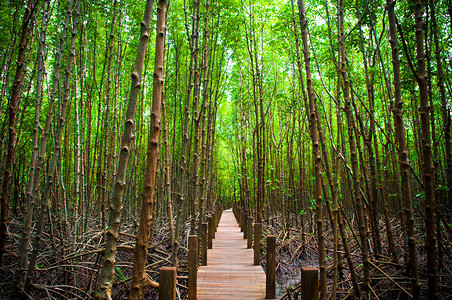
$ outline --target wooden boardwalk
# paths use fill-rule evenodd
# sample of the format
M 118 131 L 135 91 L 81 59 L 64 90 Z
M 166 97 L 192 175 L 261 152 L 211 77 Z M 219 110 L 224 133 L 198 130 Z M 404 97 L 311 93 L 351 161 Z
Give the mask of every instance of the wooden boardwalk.
M 225 299 L 265 299 L 265 292 L 266 276 L 261 266 L 253 266 L 253 249 L 247 249 L 246 241 L 243 236 L 231 210 L 225 210 L 220 220 L 213 244 L 213 249 L 209 249 L 207 257 L 208 259 L 207 266 L 200 266 L 198 272 L 198 293 L 197 300 L 203 300 L 212 299 L 216 300 Z

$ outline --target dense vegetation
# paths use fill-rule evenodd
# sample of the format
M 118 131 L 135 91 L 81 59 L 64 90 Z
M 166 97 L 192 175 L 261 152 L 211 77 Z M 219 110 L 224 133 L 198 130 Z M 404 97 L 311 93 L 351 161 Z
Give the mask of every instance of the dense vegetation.
M 220 203 L 227 207 L 235 202 L 278 237 L 278 276 L 286 279 L 299 264 L 312 263 L 320 268 L 320 298 L 356 298 L 444 298 L 451 295 L 452 156 L 451 151 L 452 3 L 445 0 L 384 1 L 380 0 L 295 1 L 233 0 L 155 1 L 99 0 L 5 0 L 0 2 L 0 110 L 1 184 L 0 265 L 0 294 L 10 298 L 95 299 L 155 297 L 159 266 L 176 265 L 179 269 L 178 290 L 182 299 L 186 294 L 187 235 L 197 233 L 199 227 Z M 290 287 L 288 278 L 281 288 Z

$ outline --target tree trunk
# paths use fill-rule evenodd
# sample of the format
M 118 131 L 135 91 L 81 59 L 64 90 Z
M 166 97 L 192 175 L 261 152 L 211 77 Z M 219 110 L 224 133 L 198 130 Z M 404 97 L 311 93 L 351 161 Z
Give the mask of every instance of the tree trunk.
M 354 198 L 357 210 L 359 231 L 361 246 L 361 254 L 363 265 L 363 278 L 364 284 L 363 289 L 365 293 L 369 292 L 370 287 L 369 282 L 370 281 L 367 232 L 364 213 L 363 202 L 360 190 L 359 173 L 357 154 L 357 150 L 354 132 L 354 122 L 351 109 L 350 94 L 350 83 L 346 65 L 347 65 L 345 44 L 344 25 L 344 20 L 343 1 L 340 0 L 339 9 L 339 29 L 341 36 L 340 40 L 341 48 L 341 70 L 343 81 L 342 87 L 344 98 L 344 108 L 346 116 L 348 129 L 348 137 L 350 148 L 350 152 L 352 172 Z
M 191 214 L 191 221 L 190 234 L 196 234 L 196 222 L 198 211 L 198 196 L 199 182 L 198 178 L 199 166 L 200 144 L 200 111 L 199 107 L 200 93 L 200 80 L 201 76 L 199 64 L 199 33 L 200 11 L 200 0 L 194 0 L 193 7 L 194 33 L 192 42 L 193 46 L 194 72 L 193 105 L 192 104 L 193 112 L 192 135 L 190 140 L 193 142 L 193 147 L 194 153 L 191 168 L 191 174 L 189 189 L 189 199 Z
M 424 39 L 423 34 L 423 12 L 421 0 L 415 1 L 416 44 L 418 67 L 418 75 L 417 82 L 419 87 L 420 99 L 420 104 L 419 109 L 420 113 L 421 133 L 420 141 L 422 149 L 422 153 L 424 176 L 425 197 L 424 201 L 427 259 L 428 295 L 429 299 L 438 299 L 438 285 L 437 270 L 436 247 L 435 218 L 435 204 L 433 178 L 433 169 L 430 130 L 430 109 L 429 105 L 427 79 L 424 48 L 423 43 Z
M 408 243 L 408 252 L 409 260 L 407 264 L 411 277 L 413 296 L 414 299 L 420 299 L 420 289 L 417 254 L 415 237 L 414 216 L 412 194 L 410 180 L 410 171 L 404 126 L 401 93 L 400 68 L 400 62 L 398 52 L 398 47 L 396 25 L 394 9 L 395 2 L 391 0 L 387 0 L 387 4 L 390 32 L 390 40 L 392 55 L 392 61 L 394 77 L 394 97 L 393 114 L 396 136 L 399 145 L 398 150 L 401 180 L 402 197 L 404 205 L 406 226 Z
M 448 207 L 452 207 L 452 164 L 451 141 L 451 120 L 450 105 L 446 98 L 446 94 L 444 78 L 443 64 L 441 58 L 441 49 L 439 43 L 438 31 L 437 26 L 435 11 L 435 5 L 433 5 L 433 1 L 429 1 L 431 12 L 431 23 L 433 34 L 434 41 L 435 45 L 435 55 L 437 71 L 437 84 L 439 88 L 440 92 L 441 102 L 441 106 L 443 122 L 444 140 L 445 155 L 446 165 L 446 185 L 448 188 L 447 196 L 447 200 L 444 204 Z
M 141 217 L 137 235 L 136 244 L 134 250 L 134 258 L 131 285 L 129 299 L 144 299 L 144 288 L 148 285 L 150 280 L 145 272 L 147 257 L 149 240 L 152 223 L 153 207 L 155 192 L 155 187 L 157 164 L 159 153 L 160 124 L 161 114 L 161 104 L 163 91 L 164 77 L 164 55 L 166 31 L 165 25 L 167 0 L 159 0 L 157 12 L 157 26 L 155 56 L 154 76 L 153 83 L 153 95 L 151 119 L 148 144 L 146 171 L 143 184 Z M 149 0 L 146 4 L 153 1 Z
M 42 87 L 45 70 L 44 59 L 45 61 L 44 51 L 46 40 L 46 32 L 49 19 L 49 9 L 47 1 L 43 1 L 42 21 L 41 30 L 39 41 L 38 58 L 38 72 L 36 82 L 36 99 L 33 134 L 32 151 L 28 183 L 25 198 L 24 225 L 21 242 L 20 243 L 19 254 L 15 277 L 15 282 L 18 294 L 23 287 L 25 279 L 28 264 L 28 246 L 30 238 L 33 211 L 35 203 L 33 195 L 33 183 L 36 170 L 38 151 L 38 140 L 40 128 L 40 112 L 42 104 Z
M 31 30 L 34 23 L 29 21 L 31 21 L 36 7 L 33 7 L 33 0 L 28 0 L 23 19 L 20 36 L 18 57 L 16 62 L 17 66 L 11 93 L 8 103 L 8 124 L 7 149 L 5 161 L 3 168 L 1 187 L 0 198 L 1 211 L 0 218 L 0 266 L 2 262 L 3 255 L 6 249 L 6 244 L 8 221 L 8 201 L 11 181 L 12 169 L 16 153 L 16 114 L 18 106 L 24 70 L 25 57 L 28 39 L 27 38 L 29 30 Z
M 205 4 L 206 10 L 204 18 L 204 34 L 203 67 L 203 82 L 202 103 L 200 119 L 201 132 L 200 133 L 202 139 L 200 147 L 202 148 L 201 153 L 201 167 L 200 172 L 201 176 L 201 180 L 198 179 L 199 189 L 199 227 L 202 222 L 204 222 L 205 210 L 205 189 L 206 185 L 207 149 L 207 126 L 206 122 L 208 106 L 210 107 L 211 101 L 209 92 L 210 68 L 209 69 L 210 61 L 210 52 L 209 25 L 210 16 L 209 10 L 210 4 L 209 0 L 207 0 Z
M 110 212 L 108 218 L 108 225 L 106 233 L 106 241 L 103 265 L 100 271 L 100 277 L 97 289 L 95 295 L 95 299 L 111 299 L 111 291 L 114 281 L 114 271 L 117 237 L 118 239 L 122 207 L 122 202 L 125 189 L 128 162 L 134 139 L 134 131 L 135 117 L 137 108 L 138 96 L 141 89 L 141 84 L 145 54 L 150 32 L 150 23 L 152 19 L 152 11 L 153 1 L 147 1 L 140 33 L 140 40 L 136 57 L 135 66 L 131 78 L 131 85 L 121 144 L 113 194 L 110 204 Z
M 325 244 L 323 228 L 323 215 L 322 192 L 322 176 L 321 167 L 322 163 L 317 126 L 318 113 L 316 109 L 316 102 L 314 89 L 312 80 L 310 58 L 309 54 L 308 35 L 306 15 L 303 0 L 298 0 L 300 23 L 304 57 L 306 72 L 309 107 L 306 109 L 309 110 L 309 116 L 310 132 L 313 148 L 313 155 L 315 162 L 314 168 L 315 170 L 315 184 L 314 197 L 316 201 L 316 211 L 317 233 L 319 252 L 320 282 L 320 299 L 327 299 L 326 264 Z
M 59 115 L 54 142 L 53 156 L 49 168 L 41 201 L 41 206 L 39 218 L 37 226 L 37 231 L 34 243 L 33 251 L 31 256 L 25 283 L 25 292 L 29 291 L 31 287 L 33 274 L 35 270 L 37 258 L 40 246 L 40 242 L 43 229 L 44 223 L 49 207 L 51 189 L 53 185 L 58 163 L 61 156 L 61 144 L 63 132 L 65 125 L 66 112 L 69 100 L 70 81 L 72 70 L 72 63 L 74 62 L 75 54 L 75 43 L 77 35 L 77 29 L 80 12 L 80 0 L 77 0 L 72 17 L 73 22 L 72 25 L 70 52 L 67 63 L 63 94 L 61 104 L 61 109 Z M 67 9 L 72 13 L 72 6 Z

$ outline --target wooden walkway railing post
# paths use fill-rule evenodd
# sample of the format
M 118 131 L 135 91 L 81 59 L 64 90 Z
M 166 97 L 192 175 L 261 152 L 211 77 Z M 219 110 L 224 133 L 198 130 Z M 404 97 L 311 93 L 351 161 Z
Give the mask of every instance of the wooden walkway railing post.
M 208 218 L 208 249 L 212 249 L 212 243 L 214 235 L 214 225 L 213 218 L 214 217 L 210 216 Z
M 246 212 L 244 212 L 244 222 L 242 230 L 243 234 L 244 232 L 243 238 L 246 239 L 247 239 L 248 231 L 248 213 Z
M 188 262 L 189 266 L 188 281 L 188 300 L 196 300 L 197 296 L 197 282 L 198 260 L 198 236 L 194 235 L 189 235 L 189 257 Z
M 275 284 L 276 276 L 276 237 L 273 235 L 268 235 L 267 238 L 267 253 L 266 288 L 266 299 L 275 299 L 276 295 L 276 282 Z M 306 297 L 302 299 L 307 299 Z
M 301 299 L 305 299 L 318 300 L 319 298 L 319 288 L 318 269 L 314 267 L 302 267 L 301 270 Z
M 240 232 L 244 232 L 245 222 L 245 214 L 242 208 L 240 211 Z
M 207 266 L 207 258 L 208 240 L 208 227 L 207 229 L 208 224 L 206 223 L 202 223 L 201 228 L 201 265 L 203 266 Z
M 217 211 L 215 214 L 215 232 L 217 232 L 218 224 L 219 222 L 220 224 L 220 211 Z
M 247 239 L 247 248 L 252 248 L 253 236 L 253 217 L 249 217 L 248 220 L 248 225 L 247 232 L 248 230 Z
M 176 278 L 177 276 L 176 267 L 161 267 L 160 270 L 159 294 L 159 299 L 171 300 L 175 300 L 176 298 Z
M 215 238 L 216 228 L 216 224 L 217 220 L 216 217 L 216 213 L 214 213 L 212 217 L 213 224 L 212 237 L 214 240 Z
M 259 265 L 260 263 L 260 254 L 261 246 L 260 242 L 262 233 L 262 224 L 260 223 L 254 223 L 254 265 Z
M 242 225 L 242 216 L 241 212 L 242 212 L 240 208 L 238 206 L 237 209 L 237 214 L 236 218 L 238 222 L 240 228 Z

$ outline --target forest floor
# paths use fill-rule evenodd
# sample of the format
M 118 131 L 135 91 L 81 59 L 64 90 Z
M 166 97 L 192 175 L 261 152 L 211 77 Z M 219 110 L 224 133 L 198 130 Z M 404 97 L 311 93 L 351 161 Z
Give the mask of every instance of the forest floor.
M 98 222 L 89 224 L 83 234 L 75 236 L 75 246 L 73 242 L 72 226 L 54 221 L 52 225 L 48 224 L 42 239 L 33 281 L 34 285 L 29 295 L 29 299 L 90 299 L 98 280 L 98 273 L 103 255 L 103 233 Z M 302 243 L 302 232 L 298 229 L 290 229 L 290 234 L 282 229 L 281 218 L 275 216 L 264 229 L 264 235 L 273 234 L 277 237 L 277 299 L 299 299 L 300 266 L 318 266 L 316 234 L 312 233 L 305 234 L 305 244 Z M 373 299 L 410 299 L 410 279 L 407 275 L 404 265 L 404 244 L 400 226 L 394 223 L 396 241 L 400 264 L 392 263 L 385 253 L 377 259 L 372 256 L 371 269 L 371 291 Z M 136 220 L 130 219 L 122 222 L 115 268 L 116 276 L 113 291 L 113 299 L 124 299 L 127 295 L 133 259 L 131 250 L 135 242 L 134 234 L 137 228 Z M 22 227 L 21 220 L 12 218 L 9 229 L 9 253 L 4 255 L 0 276 L 0 299 L 7 299 L 13 292 L 13 285 Z M 153 243 L 149 251 L 147 274 L 158 283 L 160 267 L 170 265 L 171 246 L 169 242 L 168 228 L 161 226 L 153 231 Z M 450 233 L 446 232 L 442 237 L 440 257 L 442 261 L 440 271 L 440 299 L 452 299 L 452 246 Z M 187 253 L 189 222 L 181 230 L 180 250 L 178 254 L 180 266 L 178 274 L 178 299 L 185 299 L 187 291 Z M 340 268 L 337 290 L 337 299 L 354 299 L 348 266 L 344 257 L 341 270 Z M 329 293 L 331 293 L 333 273 L 333 235 L 331 230 L 326 230 L 325 235 L 327 254 L 327 270 Z M 424 294 L 427 286 L 425 246 L 420 242 L 419 253 L 419 261 L 422 290 Z M 357 272 L 361 274 L 360 250 L 355 238 L 350 234 L 349 243 L 351 254 L 357 268 Z M 157 290 L 148 289 L 146 299 L 158 299 Z M 262 241 L 261 261 L 265 270 L 265 241 Z M 382 229 L 382 242 L 386 243 L 385 234 Z M 423 231 L 419 230 L 419 241 Z
M 317 240 L 315 232 L 305 234 L 305 244 L 302 243 L 302 234 L 300 230 L 291 228 L 289 235 L 287 230 L 283 232 L 281 218 L 275 218 L 272 225 L 265 228 L 264 234 L 273 234 L 277 236 L 277 299 L 300 299 L 300 267 L 308 266 L 319 267 Z M 380 230 L 383 252 L 379 257 L 370 257 L 371 261 L 370 274 L 371 278 L 370 287 L 371 299 L 411 299 L 411 281 L 404 261 L 407 254 L 403 245 L 405 244 L 400 225 L 392 219 L 396 247 L 397 247 L 399 262 L 392 262 L 387 251 L 386 242 L 386 234 L 383 223 L 380 224 Z M 452 299 L 452 236 L 449 228 L 448 233 L 441 235 L 442 239 L 439 256 L 441 257 L 439 265 L 441 266 L 438 271 L 440 279 L 439 286 L 439 299 Z M 338 269 L 338 282 L 336 291 L 338 299 L 355 299 L 348 265 L 344 256 L 342 256 L 342 268 Z M 325 233 L 328 292 L 330 298 L 333 284 L 334 260 L 334 237 L 330 228 Z M 420 280 L 423 299 L 427 299 L 427 259 L 425 246 L 419 242 L 418 253 Z M 358 274 L 362 274 L 361 252 L 355 236 L 348 230 L 349 238 L 348 238 L 351 255 Z M 423 230 L 418 230 L 417 241 L 424 241 Z M 260 259 L 265 266 L 263 254 Z M 314 228 L 314 220 L 310 228 Z M 338 254 L 343 254 L 342 249 Z

